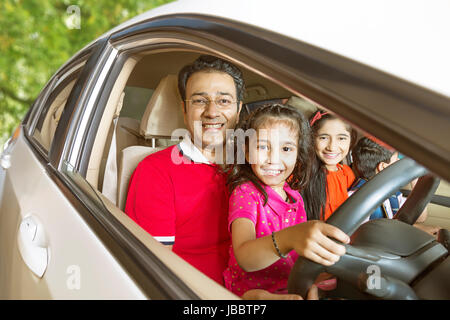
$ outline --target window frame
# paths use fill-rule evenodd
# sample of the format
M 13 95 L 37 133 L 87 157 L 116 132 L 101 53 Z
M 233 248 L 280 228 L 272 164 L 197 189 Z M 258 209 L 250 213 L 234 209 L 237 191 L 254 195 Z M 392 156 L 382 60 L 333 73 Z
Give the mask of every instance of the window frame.
M 61 93 L 73 80 L 77 80 L 81 72 L 81 66 L 80 68 L 70 73 L 65 73 L 62 78 L 57 76 L 54 81 L 52 85 L 52 89 L 46 97 L 45 102 L 41 105 L 40 116 L 36 118 L 33 124 L 33 128 L 31 138 L 36 145 L 41 151 L 44 154 L 48 157 L 55 135 L 51 138 L 50 145 L 48 149 L 36 138 L 35 134 L 38 129 L 39 125 L 43 125 L 50 111 L 50 107 L 56 99 Z M 75 85 L 74 85 L 69 93 L 69 96 Z M 64 107 L 65 108 L 67 104 L 67 99 Z
M 45 86 L 33 105 L 30 109 L 29 115 L 23 123 L 28 138 L 40 154 L 48 160 L 50 157 L 50 150 L 56 135 L 56 130 L 48 151 L 34 136 L 39 121 L 44 121 L 47 115 L 48 109 L 47 109 L 62 90 L 65 89 L 68 84 L 75 79 L 78 79 L 92 51 L 88 49 L 77 55 L 59 69 L 51 78 Z M 75 83 L 69 95 L 69 98 L 77 84 Z M 64 110 L 68 104 L 68 99 L 64 107 Z M 58 126 L 66 124 L 59 122 Z

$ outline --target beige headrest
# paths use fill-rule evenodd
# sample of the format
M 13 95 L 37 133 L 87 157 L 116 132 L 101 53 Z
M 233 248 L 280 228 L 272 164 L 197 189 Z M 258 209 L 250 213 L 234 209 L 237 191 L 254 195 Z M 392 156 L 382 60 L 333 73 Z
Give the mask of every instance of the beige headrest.
M 318 106 L 312 102 L 307 100 L 302 97 L 292 96 L 287 102 L 286 104 L 291 105 L 291 106 L 296 108 L 301 112 L 302 112 L 304 116 L 308 119 L 318 110 Z
M 142 118 L 140 126 L 140 134 L 147 138 L 158 136 L 170 137 L 174 130 L 180 128 L 185 128 L 182 110 L 181 99 L 177 87 L 177 76 L 175 75 L 169 74 L 161 80 L 159 84 L 153 93 Z

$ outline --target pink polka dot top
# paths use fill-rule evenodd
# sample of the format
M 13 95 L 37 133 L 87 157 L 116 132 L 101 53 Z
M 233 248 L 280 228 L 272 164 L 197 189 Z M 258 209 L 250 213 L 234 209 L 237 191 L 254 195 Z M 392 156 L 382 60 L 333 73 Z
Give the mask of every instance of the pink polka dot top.
M 229 210 L 228 227 L 231 234 L 231 223 L 238 218 L 246 218 L 252 221 L 255 226 L 256 238 L 272 235 L 272 233 L 293 225 L 307 221 L 303 200 L 299 192 L 291 189 L 286 182 L 284 186 L 284 190 L 292 201 L 286 202 L 270 186 L 263 186 L 268 196 L 268 200 L 266 205 L 264 205 L 264 196 L 250 181 L 236 188 L 232 193 L 229 200 Z M 230 255 L 228 266 L 224 273 L 225 286 L 234 293 L 240 296 L 250 289 L 264 289 L 274 293 L 287 293 L 287 283 L 290 271 L 298 257 L 296 252 L 292 251 L 288 254 L 286 259 L 280 259 L 271 265 L 261 270 L 253 272 L 247 272 L 241 269 L 236 260 L 231 246 L 229 251 Z

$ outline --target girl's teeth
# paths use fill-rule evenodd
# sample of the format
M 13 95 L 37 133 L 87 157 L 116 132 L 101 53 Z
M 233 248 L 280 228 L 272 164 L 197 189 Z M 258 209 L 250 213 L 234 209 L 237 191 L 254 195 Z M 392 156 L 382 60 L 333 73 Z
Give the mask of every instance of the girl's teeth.
M 282 171 L 278 170 L 266 170 L 265 169 L 266 173 L 274 175 L 278 174 Z

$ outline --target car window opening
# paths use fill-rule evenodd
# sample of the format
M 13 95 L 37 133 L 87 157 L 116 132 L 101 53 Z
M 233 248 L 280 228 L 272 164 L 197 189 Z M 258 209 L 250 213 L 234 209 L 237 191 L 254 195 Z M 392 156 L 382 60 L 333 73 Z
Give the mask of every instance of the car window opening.
M 103 128 L 110 128 L 102 135 L 106 146 L 101 153 L 101 148 L 93 150 L 98 154 L 93 156 L 97 164 L 91 160 L 90 167 L 98 167 L 98 176 L 88 176 L 88 181 L 92 184 L 97 186 L 98 190 L 120 209 L 124 212 L 129 181 L 136 167 L 144 158 L 153 153 L 162 150 L 180 142 L 180 139 L 171 139 L 173 132 L 178 129 L 185 129 L 180 97 L 177 86 L 177 75 L 180 67 L 198 57 L 197 53 L 175 51 L 146 55 L 134 61 L 117 81 L 120 85 L 115 85 L 110 96 L 117 96 L 116 103 L 110 105 L 109 110 L 104 113 L 110 116 L 101 121 L 107 123 Z M 304 97 L 293 96 L 290 92 L 273 83 L 247 70 L 243 70 L 245 79 L 248 84 L 240 117 L 242 118 L 264 105 L 271 103 L 287 104 L 299 109 L 308 119 L 320 109 L 325 109 Z M 343 160 L 343 164 L 352 166 L 352 155 L 350 151 Z M 357 140 L 368 135 L 357 129 Z

